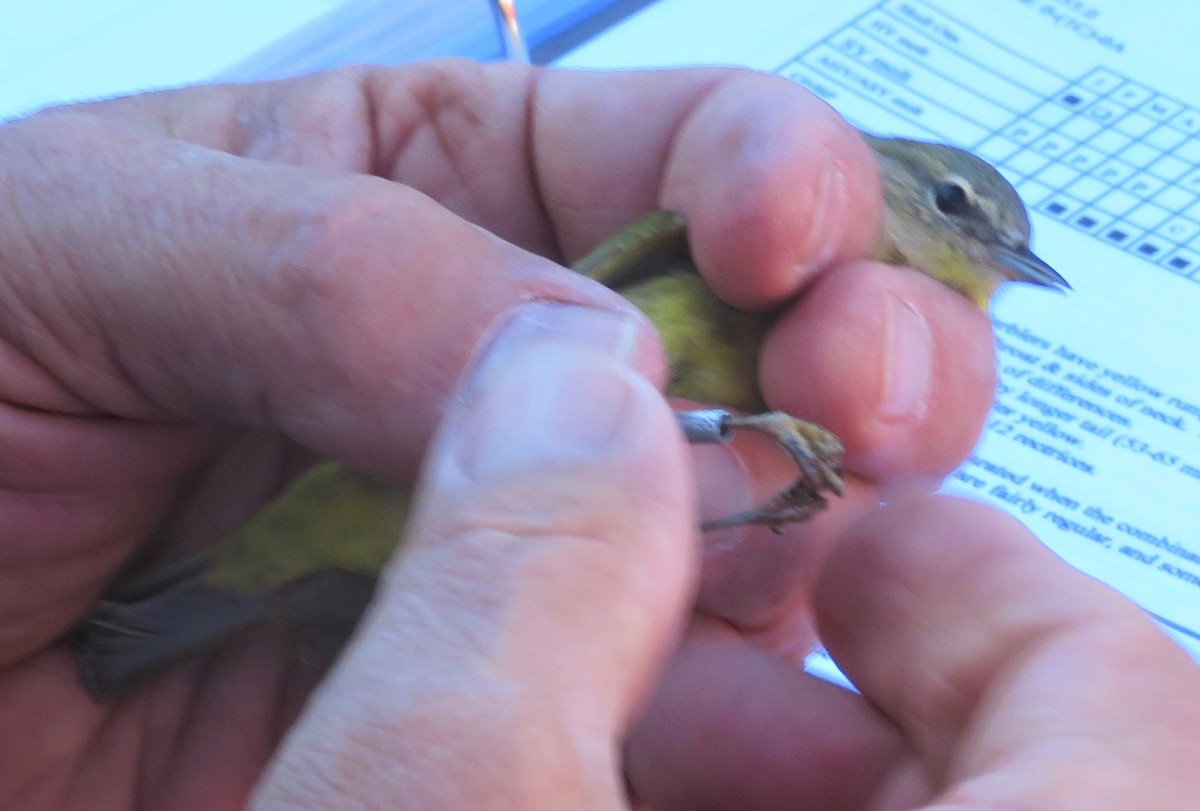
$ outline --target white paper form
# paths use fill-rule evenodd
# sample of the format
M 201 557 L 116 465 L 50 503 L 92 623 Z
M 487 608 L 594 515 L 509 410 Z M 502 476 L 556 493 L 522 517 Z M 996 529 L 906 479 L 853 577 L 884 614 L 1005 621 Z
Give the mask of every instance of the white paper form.
M 0 119 L 23 114 L 43 106 L 201 81 L 257 51 L 265 44 L 309 23 L 341 4 L 344 0 L 205 0 L 201 2 L 165 2 L 161 0 L 41 0 L 35 3 L 10 0 L 0 7 Z
M 1032 211 L 1035 249 L 1075 287 L 1068 296 L 1017 285 L 1003 291 L 993 306 L 1001 374 L 996 402 L 983 440 L 969 461 L 948 481 L 947 490 L 985 500 L 1014 513 L 1067 561 L 1113 585 L 1143 606 L 1200 659 L 1200 286 L 1200 60 L 1193 58 L 1200 7 L 1184 0 L 1132 3 L 1110 0 L 877 0 L 841 3 L 756 0 L 734 6 L 722 0 L 661 0 L 568 55 L 563 65 L 615 68 L 719 62 L 776 71 L 814 90 L 864 130 L 957 143 L 993 161 L 1016 186 Z

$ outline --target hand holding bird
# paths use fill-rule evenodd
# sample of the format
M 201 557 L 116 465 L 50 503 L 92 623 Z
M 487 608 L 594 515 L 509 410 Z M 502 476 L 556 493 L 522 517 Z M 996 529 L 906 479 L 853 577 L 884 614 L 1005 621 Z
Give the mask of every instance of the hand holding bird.
M 458 379 L 491 323 L 531 301 L 556 301 L 621 314 L 637 325 L 630 362 L 645 379 L 666 382 L 657 338 L 631 305 L 541 254 L 570 263 L 649 209 L 683 212 L 694 256 L 711 287 L 739 308 L 778 311 L 761 350 L 759 381 L 769 406 L 828 426 L 844 442 L 848 492 L 814 521 L 770 531 L 728 532 L 700 551 L 691 538 L 679 551 L 704 558 L 697 604 L 741 629 L 776 622 L 838 529 L 878 501 L 877 487 L 947 472 L 969 451 L 990 401 L 992 360 L 986 319 L 962 297 L 916 273 L 864 261 L 880 215 L 878 170 L 868 147 L 823 105 L 781 79 L 727 71 L 596 75 L 547 72 L 536 81 L 522 69 L 443 63 L 383 71 L 342 72 L 249 87 L 204 87 L 53 111 L 0 128 L 4 189 L 20 191 L 20 219 L 2 219 L 5 283 L 20 296 L 2 296 L 5 375 L 3 588 L 0 592 L 0 736 L 9 741 L 0 797 L 15 798 L 20 774 L 56 775 L 86 794 L 99 774 L 135 793 L 122 775 L 143 775 L 141 800 L 170 806 L 218 790 L 237 806 L 311 683 L 316 664 L 294 635 L 267 625 L 119 700 L 97 708 L 78 685 L 77 662 L 57 641 L 112 584 L 141 589 L 135 570 L 154 571 L 243 523 L 314 452 L 406 486 Z M 754 465 L 756 446 L 703 454 L 701 484 L 716 481 L 711 517 L 755 502 L 741 460 Z M 668 538 L 626 550 L 630 572 L 664 565 L 646 556 Z M 404 599 L 386 588 L 375 595 L 377 607 Z M 649 471 L 633 470 L 628 481 L 653 485 Z M 602 626 L 585 650 L 606 644 Z
M 403 533 L 408 493 L 328 462 L 302 478 L 250 522 L 180 568 L 178 563 L 139 579 L 139 587 L 108 597 L 74 634 L 85 684 L 97 699 L 119 695 L 180 660 L 202 653 L 259 622 L 297 616 L 311 622 L 314 606 L 323 606 L 330 617 L 353 617 L 367 606 L 374 576 L 390 558 Z M 997 287 L 1010 280 L 1063 288 L 1066 281 L 1031 252 L 1029 220 L 1018 194 L 993 167 L 964 151 L 937 144 L 866 136 L 881 167 L 885 213 L 871 254 L 880 260 L 904 263 L 958 291 L 984 309 Z M 577 262 L 574 269 L 621 293 L 646 313 L 661 335 L 669 363 L 667 394 L 753 412 L 764 408 L 758 384 L 759 349 L 773 316 L 741 311 L 725 303 L 706 285 L 689 252 L 685 219 L 672 211 L 650 212 Z M 788 453 L 800 471 L 795 482 L 762 506 L 703 523 L 710 530 L 751 523 L 779 524 L 804 520 L 826 505 L 824 492 L 842 494 L 842 446 L 835 436 L 818 426 L 778 413 L 738 417 L 724 412 L 696 423 L 694 412 L 679 414 L 686 435 L 710 442 L 726 441 L 740 427 L 768 434 Z M 347 592 L 347 578 L 360 586 Z

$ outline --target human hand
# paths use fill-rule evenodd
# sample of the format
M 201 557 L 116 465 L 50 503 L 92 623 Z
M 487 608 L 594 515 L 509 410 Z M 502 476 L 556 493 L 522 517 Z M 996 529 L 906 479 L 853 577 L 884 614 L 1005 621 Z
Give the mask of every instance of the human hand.
M 1193 807 L 1200 785 L 1197 774 L 1200 668 L 1134 605 L 1056 557 L 1014 519 L 982 505 L 938 496 L 907 496 L 869 515 L 836 541 L 815 581 L 814 610 L 824 644 L 862 693 L 861 697 L 808 676 L 790 662 L 752 645 L 717 622 L 696 629 L 672 662 L 628 750 L 629 781 L 655 809 L 789 808 L 870 809 L 1181 809 Z
M 772 406 L 823 422 L 847 441 L 849 468 L 863 476 L 851 496 L 812 524 L 776 538 L 759 530 L 727 534 L 706 550 L 700 597 L 703 608 L 741 628 L 778 627 L 781 618 L 801 617 L 805 578 L 841 528 L 877 498 L 875 487 L 952 469 L 972 443 L 990 396 L 992 372 L 986 320 L 966 302 L 916 273 L 845 260 L 866 250 L 877 217 L 878 191 L 868 151 L 831 111 L 782 79 L 720 71 L 594 76 L 442 63 L 388 71 L 352 70 L 270 85 L 198 88 L 54 111 L 0 128 L 0 174 L 10 216 L 0 223 L 0 383 L 5 517 L 0 568 L 12 585 L 0 594 L 0 729 L 20 750 L 6 753 L 0 797 L 68 805 L 76 795 L 95 803 L 239 806 L 315 677 L 281 634 L 257 633 L 123 703 L 100 709 L 86 701 L 59 639 L 132 555 L 168 555 L 237 524 L 314 452 L 402 480 L 412 475 L 452 386 L 488 325 L 523 301 L 555 299 L 621 312 L 621 301 L 535 254 L 568 261 L 646 209 L 665 205 L 688 215 L 698 261 L 716 287 L 739 304 L 763 306 L 806 294 L 781 320 L 766 350 L 762 377 Z M 712 494 L 745 494 L 761 459 L 706 453 L 702 485 Z M 643 328 L 631 361 L 649 380 L 663 374 L 653 339 Z M 705 497 L 705 509 L 720 515 L 730 505 Z
M 626 808 L 622 767 L 634 791 L 653 809 L 1186 808 L 1200 786 L 1194 776 L 1199 668 L 1133 605 L 1063 563 L 1012 519 L 981 505 L 933 496 L 906 496 L 851 527 L 828 554 L 812 598 L 822 637 L 864 695 L 845 693 L 714 621 L 698 621 L 659 685 L 660 669 L 682 631 L 693 571 L 694 509 L 690 472 L 663 398 L 628 362 L 634 320 L 580 308 L 540 305 L 525 308 L 500 332 L 465 383 L 430 454 L 404 553 L 386 571 L 372 612 L 269 768 L 257 799 L 263 808 L 390 807 Z

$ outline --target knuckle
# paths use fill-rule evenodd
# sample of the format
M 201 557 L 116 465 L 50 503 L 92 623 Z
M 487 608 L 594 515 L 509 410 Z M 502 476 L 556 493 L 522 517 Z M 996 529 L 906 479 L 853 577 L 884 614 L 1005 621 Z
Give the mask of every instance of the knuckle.
M 375 264 L 368 259 L 373 245 L 388 244 L 387 236 L 405 219 L 405 210 L 409 204 L 410 192 L 403 187 L 368 178 L 346 177 L 323 184 L 306 200 L 299 201 L 293 222 L 279 250 L 278 270 L 280 282 L 287 286 L 293 304 L 300 307 L 317 302 L 325 315 L 336 316 L 339 310 L 354 305 L 364 282 L 368 283 Z
M 299 333 L 298 342 L 309 349 L 311 364 L 329 374 L 342 374 L 347 387 L 366 395 L 362 388 L 373 381 L 383 390 L 395 379 L 397 358 L 394 341 L 397 325 L 411 305 L 398 282 L 406 258 L 398 235 L 413 205 L 413 193 L 403 187 L 375 179 L 349 176 L 324 183 L 305 198 L 296 202 L 291 221 L 280 244 L 274 250 L 268 274 L 271 300 L 288 316 L 288 330 Z
M 466 60 L 438 60 L 424 65 L 378 71 L 369 83 L 369 94 L 378 113 L 376 142 L 379 146 L 377 171 L 408 182 L 464 212 L 495 215 L 496 200 L 512 200 L 513 190 L 521 188 L 525 161 L 525 138 L 513 136 L 524 131 L 531 73 L 480 65 Z
M 230 118 L 232 152 L 243 156 L 288 164 L 365 171 L 370 170 L 372 143 L 369 116 L 370 106 L 365 92 L 367 68 L 360 66 L 345 66 L 321 73 L 262 86 L 265 97 L 257 93 L 244 96 L 238 108 Z

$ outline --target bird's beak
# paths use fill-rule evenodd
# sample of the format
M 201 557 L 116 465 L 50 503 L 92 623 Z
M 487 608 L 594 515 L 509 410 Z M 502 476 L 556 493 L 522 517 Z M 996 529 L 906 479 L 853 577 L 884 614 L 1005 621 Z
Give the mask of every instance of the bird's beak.
M 1071 290 L 1070 286 L 1063 277 L 1026 247 L 1012 248 L 1005 246 L 995 246 L 990 251 L 995 266 L 1011 280 L 1066 290 Z

